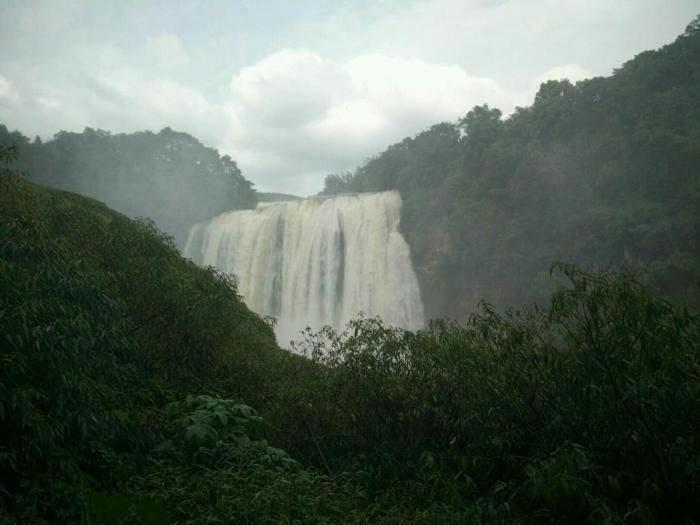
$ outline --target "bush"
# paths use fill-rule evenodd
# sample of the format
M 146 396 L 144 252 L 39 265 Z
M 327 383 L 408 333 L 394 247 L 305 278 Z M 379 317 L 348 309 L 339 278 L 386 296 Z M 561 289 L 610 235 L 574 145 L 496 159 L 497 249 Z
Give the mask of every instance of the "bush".
M 700 326 L 697 315 L 660 299 L 631 272 L 588 274 L 566 265 L 555 266 L 570 282 L 554 294 L 548 308 L 519 309 L 500 315 L 487 305 L 463 327 L 454 323 L 436 322 L 416 334 L 385 327 L 378 319 L 357 319 L 340 335 L 328 330 L 309 335 L 300 349 L 321 365 L 320 386 L 296 392 L 305 419 L 312 422 L 322 450 L 336 462 L 335 467 L 365 470 L 371 486 L 378 490 L 399 482 L 404 497 L 409 493 L 421 506 L 442 502 L 455 508 L 471 505 L 486 494 L 496 504 L 506 502 L 536 522 L 598 522 L 604 514 L 609 521 L 633 522 L 646 513 L 672 523 L 699 517 L 700 463 L 696 436 L 700 435 L 700 411 Z

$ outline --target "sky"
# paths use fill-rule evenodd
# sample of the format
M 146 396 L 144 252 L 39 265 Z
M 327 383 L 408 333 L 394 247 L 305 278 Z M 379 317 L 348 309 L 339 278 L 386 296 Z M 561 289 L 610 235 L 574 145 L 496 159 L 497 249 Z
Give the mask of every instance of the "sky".
M 639 52 L 672 42 L 700 11 L 700 0 L 685 0 L 195 0 L 0 0 L 0 123 L 31 137 L 50 138 L 60 130 L 81 131 L 86 127 L 122 132 L 170 128 L 190 133 L 205 144 L 231 156 L 258 190 L 308 195 L 321 191 L 326 174 L 347 172 L 392 144 L 443 121 L 457 121 L 475 105 L 486 103 L 508 114 L 517 106 L 529 106 L 542 80 L 568 78 L 573 81 L 609 74 Z

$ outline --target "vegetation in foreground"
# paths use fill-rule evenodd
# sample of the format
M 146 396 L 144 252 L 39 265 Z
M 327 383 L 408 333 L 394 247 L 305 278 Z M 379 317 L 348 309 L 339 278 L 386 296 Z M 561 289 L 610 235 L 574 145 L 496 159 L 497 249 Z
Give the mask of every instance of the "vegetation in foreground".
M 697 314 L 659 298 L 638 276 L 625 272 L 590 275 L 563 264 L 553 268 L 569 283 L 552 294 L 547 308 L 522 308 L 499 314 L 486 304 L 465 326 L 439 321 L 416 333 L 387 328 L 375 319 L 358 319 L 342 335 L 326 331 L 308 335 L 299 348 L 305 358 L 278 349 L 269 326 L 242 304 L 233 279 L 180 258 L 170 239 L 146 222 L 134 222 L 91 199 L 36 186 L 4 169 L 0 177 L 0 523 L 483 523 L 700 523 L 700 324 Z

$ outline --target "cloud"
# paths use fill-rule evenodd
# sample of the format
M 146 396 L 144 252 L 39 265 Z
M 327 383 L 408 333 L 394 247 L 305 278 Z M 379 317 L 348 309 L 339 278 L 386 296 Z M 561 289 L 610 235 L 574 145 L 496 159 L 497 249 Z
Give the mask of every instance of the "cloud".
M 506 106 L 508 110 L 513 108 L 513 96 L 492 80 L 470 75 L 459 66 L 432 64 L 418 59 L 387 56 L 379 54 L 371 54 L 355 58 L 345 64 L 344 68 L 353 80 L 355 91 L 359 98 L 370 101 L 377 112 L 381 112 L 394 122 L 425 123 L 428 118 L 433 122 L 456 119 L 477 103 L 488 102 L 492 105 Z
M 10 104 L 15 105 L 21 102 L 21 97 L 19 93 L 11 82 L 5 77 L 0 74 L 0 103 Z
M 599 75 L 607 75 L 641 50 L 655 48 L 674 39 L 697 12 L 697 0 L 676 0 L 672 2 L 661 0 L 568 0 L 564 2 L 553 0 L 419 0 L 399 9 L 391 16 L 379 17 L 368 25 L 362 37 L 375 50 L 390 55 L 398 53 L 431 62 L 447 62 L 457 64 L 474 74 L 491 78 L 508 88 L 526 91 L 542 72 L 564 64 L 579 64 Z
M 323 60 L 319 54 L 304 50 L 290 50 L 284 49 L 270 55 L 254 65 L 242 68 L 232 79 L 230 86 L 234 104 L 245 117 L 272 127 L 286 127 L 302 125 L 323 115 L 334 104 L 344 96 L 349 80 L 342 70 L 333 63 Z
M 231 97 L 226 106 L 230 124 L 229 131 L 221 146 L 238 160 L 245 174 L 252 177 L 262 189 L 297 192 L 307 194 L 321 190 L 322 175 L 351 169 L 390 144 L 440 121 L 455 121 L 475 105 L 486 102 L 509 111 L 522 100 L 491 80 L 472 76 L 458 66 L 434 64 L 419 60 L 375 53 L 357 56 L 345 61 L 332 61 L 304 49 L 283 49 L 241 69 L 231 80 Z M 318 174 L 315 179 L 308 174 Z
M 221 107 L 211 102 L 197 90 L 183 83 L 161 76 L 153 78 L 144 77 L 138 70 L 127 67 L 119 67 L 76 78 L 66 77 L 57 77 L 51 81 L 39 82 L 24 81 L 15 88 L 6 78 L 0 76 L 0 108 L 2 112 L 2 123 L 31 136 L 38 134 L 45 138 L 60 130 L 80 131 L 86 127 L 101 128 L 117 133 L 144 130 L 158 130 L 168 126 L 178 130 L 186 131 L 208 145 L 218 146 L 230 125 L 229 120 Z
M 218 143 L 227 126 L 226 117 L 220 107 L 210 102 L 195 89 L 167 78 L 146 79 L 129 69 L 109 71 L 97 76 L 96 82 L 100 89 L 101 96 L 93 100 L 94 106 L 91 112 L 99 114 L 98 120 L 112 122 L 112 129 L 116 131 L 130 131 L 140 129 L 160 129 L 167 126 L 193 134 L 197 138 L 210 145 Z
M 168 33 L 163 33 L 147 38 L 144 47 L 145 58 L 149 64 L 166 68 L 183 65 L 189 62 L 189 58 L 176 35 Z

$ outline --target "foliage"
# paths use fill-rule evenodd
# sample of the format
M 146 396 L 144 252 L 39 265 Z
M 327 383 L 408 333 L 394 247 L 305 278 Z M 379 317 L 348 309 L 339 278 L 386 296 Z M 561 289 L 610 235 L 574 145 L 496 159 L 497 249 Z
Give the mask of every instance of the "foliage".
M 4 164 L 4 169 L 9 169 L 10 167 L 18 157 L 17 148 L 13 145 L 0 145 L 0 162 Z
M 251 443 L 251 437 L 255 439 L 261 439 L 263 424 L 263 419 L 255 415 L 252 408 L 244 404 L 237 403 L 231 400 L 225 400 L 204 396 L 188 396 L 184 402 L 176 402 L 169 404 L 166 408 L 166 413 L 171 419 L 171 432 L 176 442 L 187 447 L 193 451 L 197 451 L 204 447 L 211 449 L 219 444 L 232 442 L 238 445 L 247 445 Z M 163 446 L 174 446 L 172 441 Z
M 346 474 L 332 479 L 303 467 L 283 450 L 272 446 L 265 438 L 266 424 L 249 406 L 232 401 L 208 396 L 189 396 L 185 401 L 170 404 L 166 410 L 170 422 L 168 439 L 161 444 L 148 472 L 130 481 L 132 491 L 148 494 L 155 499 L 166 502 L 173 520 L 183 523 L 253 522 L 258 523 L 333 523 L 352 510 L 352 504 L 361 501 L 362 495 Z
M 85 518 L 88 523 L 103 523 L 107 525 L 119 525 L 125 523 L 137 523 L 142 522 L 148 525 L 167 525 L 169 521 L 168 511 L 163 504 L 149 498 L 137 497 L 125 494 L 113 494 L 93 493 L 86 497 L 86 509 Z
M 661 521 L 671 523 L 700 519 L 700 455 L 698 447 L 700 400 L 700 317 L 655 296 L 632 272 L 587 274 L 565 264 L 557 267 L 570 284 L 555 292 L 548 307 L 513 310 L 502 316 L 485 303 L 465 328 L 449 322 L 434 322 L 424 331 L 412 333 L 385 327 L 378 319 L 357 319 L 342 335 L 326 331 L 309 335 L 303 349 L 323 367 L 321 384 L 295 392 L 326 455 L 332 458 L 334 469 L 354 468 L 366 473 L 368 488 L 393 504 L 415 501 L 419 510 L 439 504 L 450 510 L 480 508 L 494 512 L 484 521 L 511 520 L 533 523 L 633 523 Z

